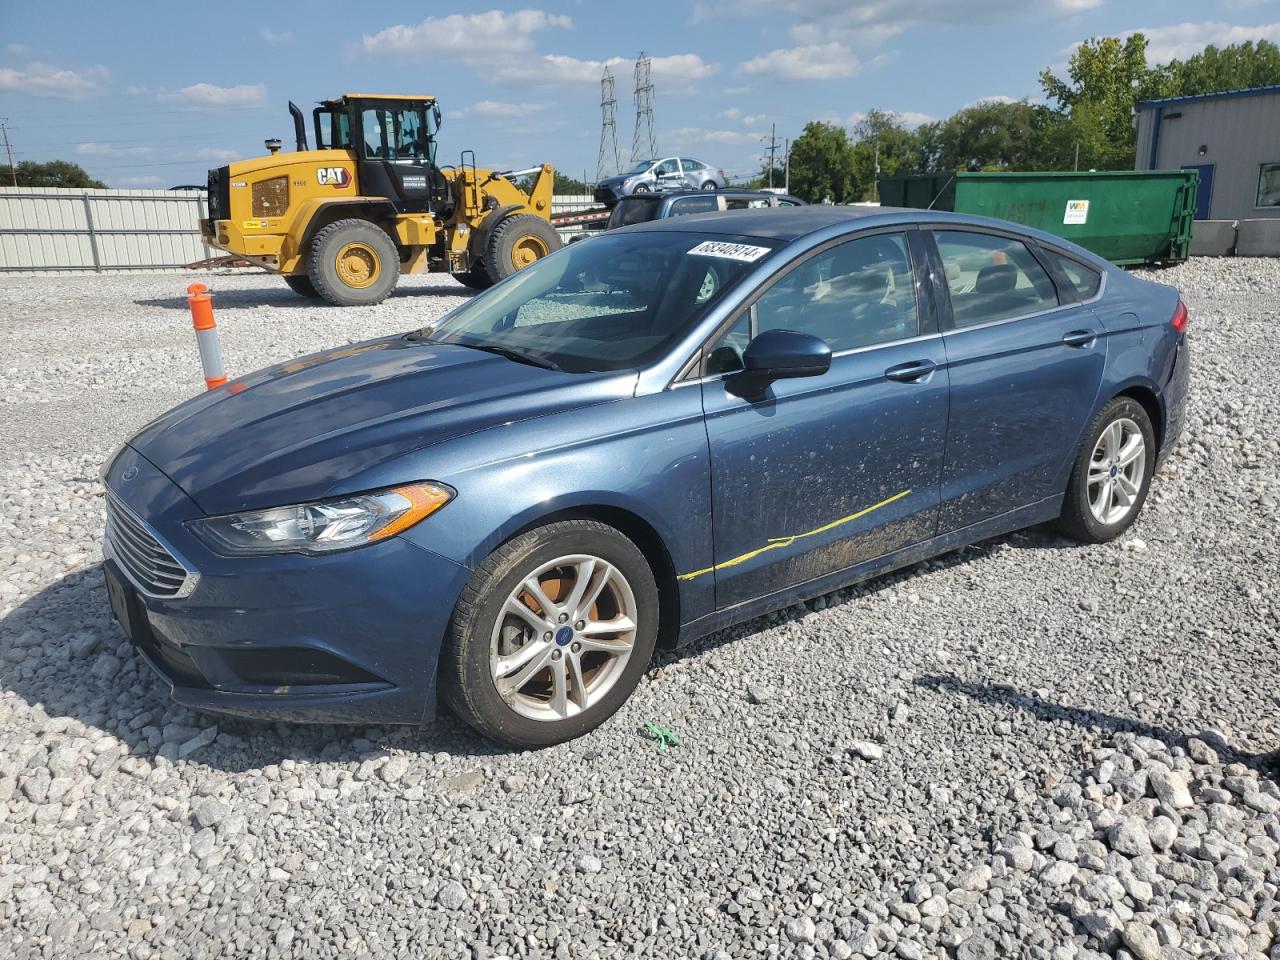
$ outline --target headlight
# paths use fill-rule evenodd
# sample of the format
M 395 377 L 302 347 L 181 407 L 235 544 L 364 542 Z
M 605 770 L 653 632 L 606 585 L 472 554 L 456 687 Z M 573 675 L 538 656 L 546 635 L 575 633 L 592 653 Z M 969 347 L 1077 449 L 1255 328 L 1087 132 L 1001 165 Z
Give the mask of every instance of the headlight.
M 408 529 L 446 504 L 455 495 L 451 489 L 429 483 L 413 483 L 385 490 L 339 498 L 202 519 L 189 524 L 192 531 L 217 553 L 228 556 L 251 556 L 282 553 L 324 553 L 347 549 L 386 539 Z

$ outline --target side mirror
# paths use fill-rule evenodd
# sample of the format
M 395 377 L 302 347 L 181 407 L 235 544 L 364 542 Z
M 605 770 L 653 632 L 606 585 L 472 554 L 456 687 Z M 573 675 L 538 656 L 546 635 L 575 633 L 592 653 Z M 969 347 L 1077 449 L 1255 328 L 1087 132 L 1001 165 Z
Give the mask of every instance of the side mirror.
M 727 381 L 727 388 L 736 395 L 743 397 L 757 396 L 774 380 L 821 376 L 829 371 L 833 351 L 826 342 L 812 335 L 786 330 L 769 330 L 759 334 L 749 343 L 743 355 L 743 369 Z

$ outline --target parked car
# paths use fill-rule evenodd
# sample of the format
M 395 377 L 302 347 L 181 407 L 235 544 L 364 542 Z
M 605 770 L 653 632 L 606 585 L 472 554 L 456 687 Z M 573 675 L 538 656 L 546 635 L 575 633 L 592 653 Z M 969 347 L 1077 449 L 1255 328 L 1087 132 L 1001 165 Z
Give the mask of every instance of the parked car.
M 182 403 L 141 430 L 106 464 L 105 578 L 113 611 L 138 648 L 188 708 L 286 720 L 416 723 L 432 716 L 440 699 L 480 732 L 531 748 L 579 736 L 607 719 L 635 689 L 654 652 L 974 541 L 1046 521 L 1084 543 L 1111 541 L 1132 524 L 1183 424 L 1189 369 L 1186 310 L 1173 287 L 1138 279 L 1060 238 L 1000 221 L 935 212 L 815 206 L 671 218 L 609 232 L 543 259 L 416 332 L 348 345 L 264 369 Z
M 664 218 L 729 210 L 801 206 L 805 202 L 793 196 L 758 190 L 735 189 L 688 191 L 661 194 L 647 193 L 635 194 L 625 197 L 614 206 L 605 227 L 611 229 Z
M 620 175 L 602 180 L 595 186 L 594 201 L 611 206 L 623 197 L 633 194 L 685 189 L 713 190 L 725 188 L 727 183 L 723 170 L 691 158 L 669 157 L 641 161 Z

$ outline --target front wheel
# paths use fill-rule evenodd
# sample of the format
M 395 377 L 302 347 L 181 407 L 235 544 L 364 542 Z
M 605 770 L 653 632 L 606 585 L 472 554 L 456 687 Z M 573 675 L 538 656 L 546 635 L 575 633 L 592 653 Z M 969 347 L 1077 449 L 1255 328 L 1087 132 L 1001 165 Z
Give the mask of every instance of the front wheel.
M 512 539 L 492 553 L 473 575 L 456 606 L 440 664 L 440 693 L 445 703 L 467 723 L 491 738 L 525 748 L 544 747 L 580 736 L 607 720 L 630 696 L 651 659 L 657 637 L 658 593 L 652 571 L 640 550 L 617 530 L 589 519 L 548 524 Z
M 1147 497 L 1156 456 L 1153 427 L 1145 409 L 1132 398 L 1118 397 L 1107 404 L 1090 425 L 1074 465 L 1057 525 L 1067 535 L 1085 542 L 1099 543 L 1114 539 L 1134 523 Z
M 633 188 L 633 194 L 647 194 L 652 192 L 649 185 L 642 183 Z
M 701 189 L 704 191 L 714 191 L 718 190 L 718 184 L 714 181 L 710 181 L 703 183 Z
M 493 229 L 489 237 L 483 263 L 472 270 L 480 270 L 491 283 L 497 283 L 561 248 L 559 232 L 546 220 L 533 214 L 516 214 L 503 219 Z

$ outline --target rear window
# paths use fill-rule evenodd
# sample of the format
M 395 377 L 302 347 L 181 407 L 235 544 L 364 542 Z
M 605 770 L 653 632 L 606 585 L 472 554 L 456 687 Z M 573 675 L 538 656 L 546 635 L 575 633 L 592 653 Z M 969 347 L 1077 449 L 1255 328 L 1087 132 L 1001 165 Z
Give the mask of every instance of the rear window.
M 935 234 L 951 297 L 955 325 L 960 328 L 983 323 L 1029 315 L 1058 306 L 1057 292 L 1049 276 L 1025 245 L 1020 241 L 1000 236 L 962 231 L 940 231 Z
M 668 215 L 672 217 L 717 211 L 717 200 L 715 196 L 702 195 L 677 199 L 672 202 Z
M 607 225 L 608 229 L 646 222 L 653 220 L 657 215 L 661 196 L 644 196 L 623 198 L 614 208 L 610 215 Z
M 1081 301 L 1088 300 L 1097 294 L 1101 284 L 1101 273 L 1079 261 L 1046 248 L 1042 248 L 1047 257 L 1065 276 Z

